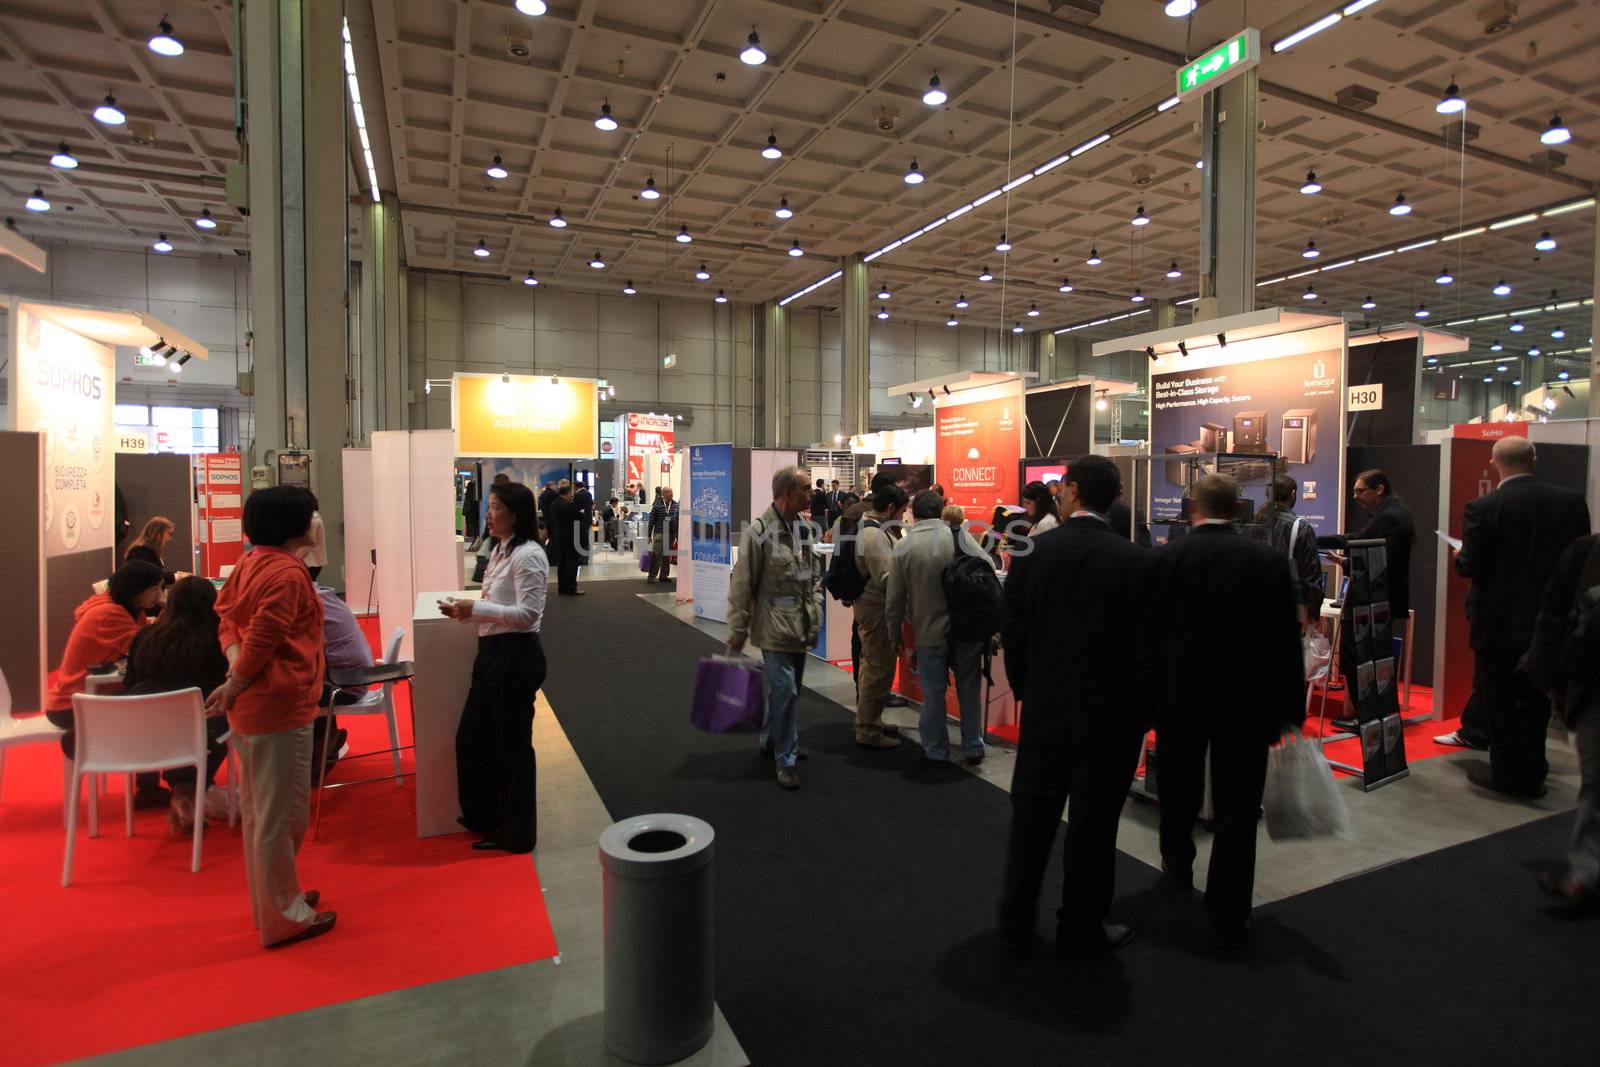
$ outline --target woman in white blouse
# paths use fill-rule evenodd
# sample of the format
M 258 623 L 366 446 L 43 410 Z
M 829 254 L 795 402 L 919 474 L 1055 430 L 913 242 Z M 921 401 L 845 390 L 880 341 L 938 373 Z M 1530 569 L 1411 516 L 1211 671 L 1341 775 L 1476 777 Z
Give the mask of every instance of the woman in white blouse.
M 546 676 L 546 663 L 539 637 L 549 571 L 548 558 L 537 540 L 537 509 L 533 493 L 521 483 L 492 484 L 487 512 L 487 532 L 498 541 L 485 571 L 480 600 L 451 599 L 439 602 L 442 614 L 477 625 L 479 640 L 470 685 L 455 739 L 461 825 L 482 837 L 471 848 L 529 854 L 536 844 L 535 797 L 536 766 L 531 736 L 535 697 Z
M 1027 518 L 1031 525 L 1029 532 L 1030 536 L 1037 536 L 1059 525 L 1059 512 L 1056 498 L 1042 481 L 1034 481 L 1027 484 L 1022 493 L 1022 502 Z

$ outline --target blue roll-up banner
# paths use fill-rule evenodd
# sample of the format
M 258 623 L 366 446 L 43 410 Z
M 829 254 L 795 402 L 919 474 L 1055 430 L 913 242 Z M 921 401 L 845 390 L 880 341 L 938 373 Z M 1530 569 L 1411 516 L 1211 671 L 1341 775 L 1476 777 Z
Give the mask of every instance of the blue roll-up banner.
M 726 621 L 728 583 L 732 565 L 734 448 L 731 444 L 694 445 L 690 449 L 690 498 L 692 582 L 695 615 L 719 621 Z

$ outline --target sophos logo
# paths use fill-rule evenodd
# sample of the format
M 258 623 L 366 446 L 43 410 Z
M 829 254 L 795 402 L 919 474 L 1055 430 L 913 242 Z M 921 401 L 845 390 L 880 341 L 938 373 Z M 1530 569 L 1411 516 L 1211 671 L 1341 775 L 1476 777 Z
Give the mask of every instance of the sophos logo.
M 37 361 L 36 385 L 42 388 L 70 392 L 91 400 L 101 399 L 103 395 L 103 384 L 101 376 L 95 373 L 88 373 L 42 358 Z

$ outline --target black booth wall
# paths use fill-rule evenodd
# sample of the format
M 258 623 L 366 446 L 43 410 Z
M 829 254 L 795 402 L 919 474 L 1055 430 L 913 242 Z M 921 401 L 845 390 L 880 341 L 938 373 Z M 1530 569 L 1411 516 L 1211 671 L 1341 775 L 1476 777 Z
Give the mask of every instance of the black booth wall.
M 197 573 L 195 534 L 193 520 L 193 464 L 190 455 L 174 454 L 140 454 L 122 453 L 115 456 L 115 485 L 122 495 L 130 524 L 128 535 L 117 544 L 118 561 L 148 519 L 163 515 L 172 520 L 177 528 L 162 557 L 168 570 Z
M 7 500 L 27 503 L 3 522 L 5 551 L 0 553 L 0 582 L 9 593 L 13 604 L 26 606 L 24 610 L 11 610 L 0 616 L 0 665 L 11 691 L 15 711 L 37 711 L 43 707 L 45 679 L 40 675 L 41 637 L 38 608 L 43 608 L 43 577 L 39 563 L 43 538 L 39 510 L 43 500 L 43 435 L 31 432 L 0 432 L 0 471 L 4 473 Z
M 1092 415 L 1093 389 L 1089 384 L 1079 386 L 1029 391 L 1025 397 L 1026 434 L 1023 455 L 1049 457 L 1053 456 L 1072 457 L 1092 452 Z
M 1414 441 L 1414 422 L 1417 405 L 1416 391 L 1419 342 L 1415 336 L 1350 347 L 1348 358 L 1348 385 L 1382 384 L 1384 393 L 1382 410 L 1355 412 L 1347 414 L 1347 443 L 1352 446 L 1393 445 L 1411 445 Z
M 1435 590 L 1440 542 L 1435 532 L 1443 526 L 1439 519 L 1440 448 L 1436 445 L 1373 445 L 1348 448 L 1345 493 L 1361 472 L 1376 468 L 1386 472 L 1397 496 L 1411 513 L 1417 531 L 1410 566 L 1410 603 L 1416 614 L 1411 681 L 1423 685 L 1433 685 L 1432 655 L 1435 627 Z M 1368 521 L 1368 513 L 1352 502 L 1347 506 L 1345 530 L 1353 534 Z M 1389 395 L 1386 387 L 1385 404 L 1388 408 Z

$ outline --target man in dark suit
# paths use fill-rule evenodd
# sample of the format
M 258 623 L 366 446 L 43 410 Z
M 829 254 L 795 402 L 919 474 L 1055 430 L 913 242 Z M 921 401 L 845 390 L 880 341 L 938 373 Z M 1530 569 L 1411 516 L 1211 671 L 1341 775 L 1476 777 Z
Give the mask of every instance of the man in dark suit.
M 811 520 L 823 531 L 829 530 L 829 504 L 825 480 L 818 478 L 811 496 L 810 505 Z
M 1468 778 L 1481 787 L 1519 797 L 1542 797 L 1548 768 L 1545 752 L 1545 736 L 1550 714 L 1549 699 L 1532 685 L 1519 663 L 1532 641 L 1540 597 L 1556 561 L 1571 541 L 1590 532 L 1590 517 L 1585 499 L 1579 493 L 1540 482 L 1533 475 L 1537 450 L 1528 438 L 1517 436 L 1496 441 L 1491 460 L 1499 475 L 1498 489 L 1465 505 L 1462 545 L 1454 563 L 1459 574 L 1472 580 L 1467 599 L 1471 644 L 1476 654 L 1476 676 L 1488 721 L 1490 768 L 1470 768 Z
M 1011 792 L 1012 820 L 1000 916 L 1000 936 L 1009 944 L 1025 946 L 1033 930 L 1037 897 L 1066 803 L 1072 804 L 1065 835 L 1063 891 L 1056 945 L 1067 952 L 1117 949 L 1133 937 L 1130 928 L 1105 922 L 1113 896 L 1118 821 L 1136 766 L 1150 710 L 1142 685 L 1144 645 L 1129 638 L 1144 629 L 1154 557 L 1111 529 L 1105 516 L 1121 489 L 1118 468 L 1106 457 L 1083 456 L 1071 461 L 1061 494 L 1063 525 L 1029 540 L 1030 551 L 1014 553 L 1005 587 L 1006 619 L 1002 632 L 1006 669 L 1014 693 L 1025 707 Z
M 1209 746 L 1215 827 L 1205 900 L 1213 932 L 1225 947 L 1240 942 L 1248 932 L 1255 864 L 1255 839 L 1266 774 L 1268 748 L 1289 728 L 1304 720 L 1304 680 L 1298 621 L 1287 556 L 1236 533 L 1239 496 L 1237 484 L 1224 475 L 1209 475 L 1190 488 L 1191 532 L 1157 550 L 1151 633 L 1146 645 L 1160 669 L 1156 710 L 1161 852 L 1165 877 L 1177 886 L 1192 886 L 1195 849 L 1192 834 L 1205 789 L 1205 763 Z
M 586 484 L 579 482 L 574 485 L 573 506 L 576 513 L 576 537 L 577 559 L 574 567 L 587 566 L 590 560 L 594 511 L 594 501 L 591 493 Z
M 571 484 L 564 479 L 550 508 L 548 523 L 549 541 L 558 576 L 558 595 L 584 595 L 577 588 L 577 575 L 579 560 L 578 537 L 579 514 L 574 504 Z

